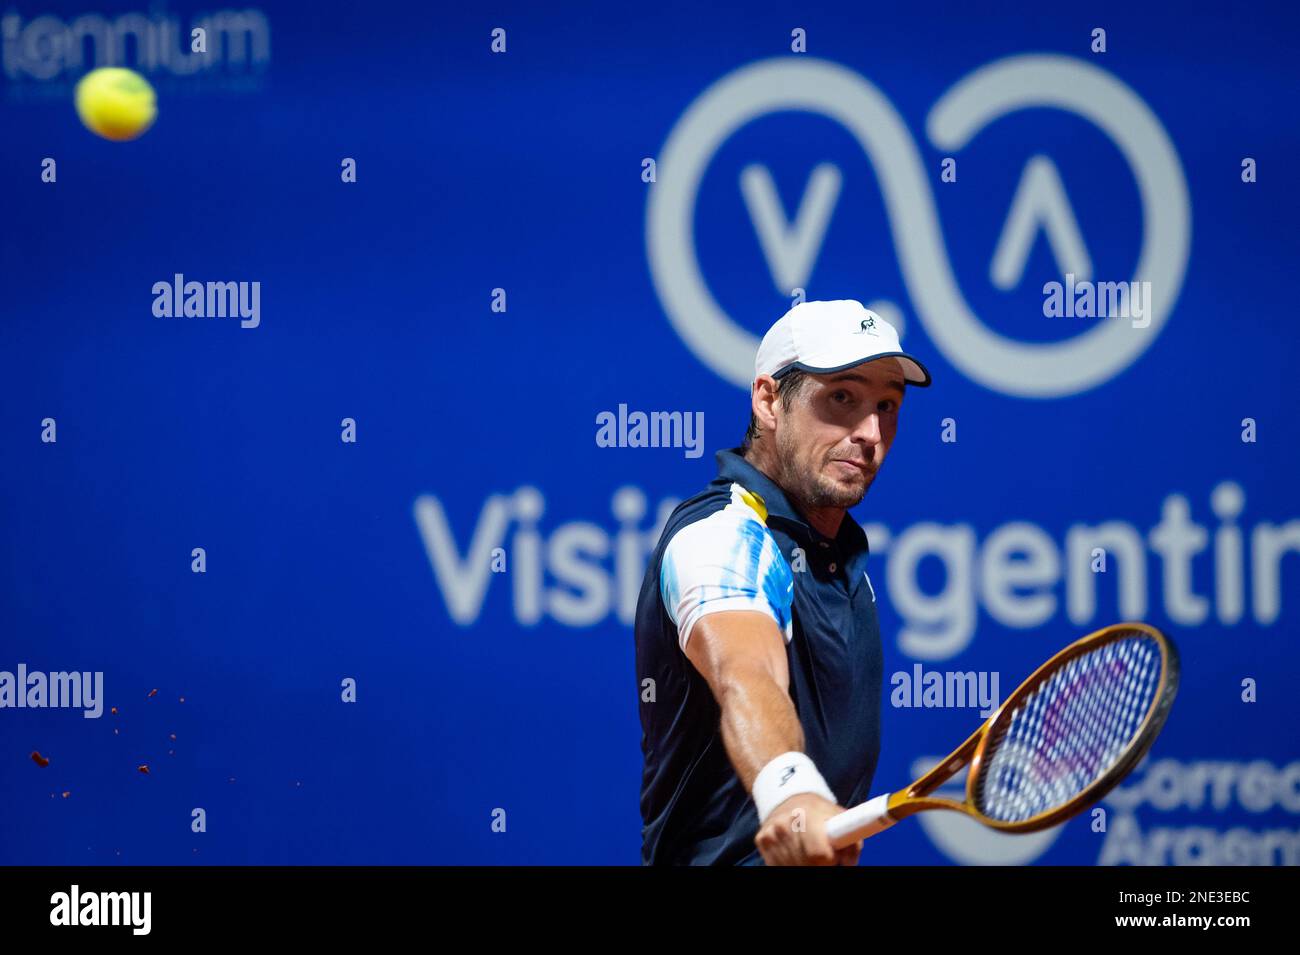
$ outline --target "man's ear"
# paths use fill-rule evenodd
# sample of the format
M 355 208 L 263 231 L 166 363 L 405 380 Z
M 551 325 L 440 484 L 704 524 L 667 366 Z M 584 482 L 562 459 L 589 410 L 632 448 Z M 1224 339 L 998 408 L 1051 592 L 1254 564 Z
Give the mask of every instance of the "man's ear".
M 765 431 L 770 431 L 775 428 L 776 418 L 775 407 L 778 401 L 777 390 L 778 385 L 776 380 L 767 374 L 757 378 L 752 385 L 751 404 L 751 410 L 761 429 Z

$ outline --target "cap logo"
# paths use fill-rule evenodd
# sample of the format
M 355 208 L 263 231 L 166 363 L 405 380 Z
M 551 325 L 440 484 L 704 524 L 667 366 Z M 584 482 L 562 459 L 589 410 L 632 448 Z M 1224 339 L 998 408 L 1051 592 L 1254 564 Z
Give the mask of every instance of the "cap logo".
M 855 334 L 869 333 L 874 335 L 879 333 L 875 332 L 876 324 L 874 317 L 869 316 L 861 321 L 859 329 Z

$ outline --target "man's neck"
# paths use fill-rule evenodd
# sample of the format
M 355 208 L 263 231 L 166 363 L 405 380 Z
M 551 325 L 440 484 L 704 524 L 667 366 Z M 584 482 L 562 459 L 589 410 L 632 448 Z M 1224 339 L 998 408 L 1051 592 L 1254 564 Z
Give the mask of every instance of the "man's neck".
M 797 505 L 812 526 L 825 537 L 834 539 L 837 535 L 846 513 L 846 509 L 838 508 L 806 508 Z
M 769 455 L 765 454 L 756 446 L 751 445 L 750 449 L 743 453 L 744 459 L 782 489 L 791 504 L 808 522 L 812 527 L 825 537 L 832 539 L 836 537 L 847 511 L 842 508 L 831 507 L 815 508 L 806 506 L 781 484 L 778 475 L 778 470 L 770 459 Z

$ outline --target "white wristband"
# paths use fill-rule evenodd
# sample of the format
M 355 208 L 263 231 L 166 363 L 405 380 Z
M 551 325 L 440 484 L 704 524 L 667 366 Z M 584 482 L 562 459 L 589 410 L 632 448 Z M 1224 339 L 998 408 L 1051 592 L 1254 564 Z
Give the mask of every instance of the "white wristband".
M 792 751 L 783 754 L 770 761 L 756 776 L 752 789 L 752 797 L 756 805 L 760 824 L 764 822 L 773 810 L 788 799 L 798 794 L 813 793 L 821 796 L 832 803 L 836 803 L 836 798 L 810 758 L 802 752 Z

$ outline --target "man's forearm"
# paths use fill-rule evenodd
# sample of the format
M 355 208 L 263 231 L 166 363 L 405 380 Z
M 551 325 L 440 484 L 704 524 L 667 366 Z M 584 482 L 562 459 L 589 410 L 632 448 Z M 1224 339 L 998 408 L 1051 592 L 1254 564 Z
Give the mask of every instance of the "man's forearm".
M 784 753 L 803 750 L 803 734 L 794 705 L 786 690 L 766 673 L 745 679 L 728 680 L 719 699 L 721 710 L 721 731 L 726 751 L 746 791 L 751 791 L 756 776 L 771 760 Z

